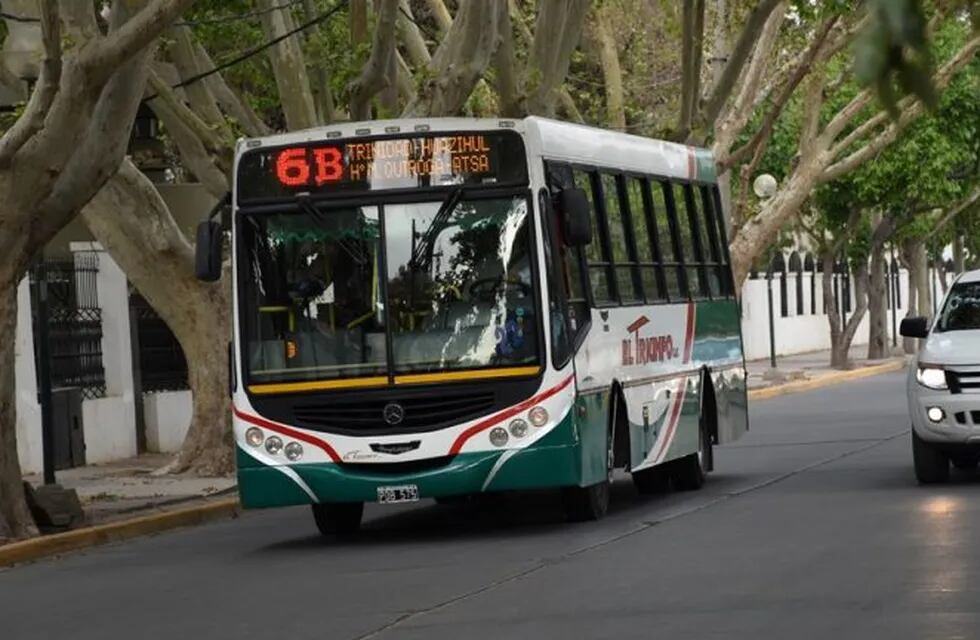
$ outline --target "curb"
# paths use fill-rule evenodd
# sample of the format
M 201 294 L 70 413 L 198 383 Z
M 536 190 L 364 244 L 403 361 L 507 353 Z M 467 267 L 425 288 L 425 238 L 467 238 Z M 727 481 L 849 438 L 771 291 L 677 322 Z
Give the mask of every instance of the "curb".
M 177 528 L 202 524 L 208 522 L 237 517 L 241 508 L 237 497 L 199 505 L 74 530 L 30 539 L 0 546 L 0 568 L 64 553 L 124 540 Z
M 242 509 L 237 497 L 110 523 L 44 536 L 0 546 L 0 568 L 74 551 L 161 532 L 172 529 L 197 525 L 213 521 L 237 517 Z M 896 360 L 878 365 L 823 375 L 814 379 L 797 381 L 748 391 L 749 400 L 762 400 L 792 393 L 807 391 L 848 381 L 901 370 L 906 366 L 905 360 Z
M 845 371 L 830 373 L 811 379 L 790 382 L 773 386 L 749 390 L 748 395 L 749 400 L 764 400 L 788 394 L 812 390 L 849 381 L 902 370 L 906 367 L 906 361 L 902 359 L 897 359 L 886 363 Z

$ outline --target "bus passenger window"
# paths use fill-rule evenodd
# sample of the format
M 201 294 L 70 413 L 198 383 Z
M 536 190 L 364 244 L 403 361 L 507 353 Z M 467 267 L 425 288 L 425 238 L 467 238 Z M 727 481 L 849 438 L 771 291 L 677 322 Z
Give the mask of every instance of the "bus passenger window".
M 604 173 L 600 176 L 606 217 L 608 224 L 612 254 L 620 303 L 624 304 L 640 301 L 642 291 L 638 276 L 637 262 L 630 232 L 627 228 L 628 215 L 621 211 L 619 190 L 616 176 Z
M 608 250 L 608 239 L 604 226 L 599 218 L 596 207 L 594 187 L 591 174 L 580 170 L 575 170 L 575 186 L 584 190 L 589 199 L 593 232 L 592 242 L 586 246 L 586 257 L 588 265 L 589 278 L 594 304 L 601 306 L 607 306 L 615 302 L 611 272 L 611 261 Z
M 666 199 L 666 191 L 669 187 L 667 183 L 652 181 L 650 186 L 653 206 L 657 229 L 660 233 L 661 243 L 660 249 L 663 260 L 664 272 L 669 300 L 673 302 L 687 298 L 687 292 L 684 285 L 680 251 L 677 245 L 676 225 Z

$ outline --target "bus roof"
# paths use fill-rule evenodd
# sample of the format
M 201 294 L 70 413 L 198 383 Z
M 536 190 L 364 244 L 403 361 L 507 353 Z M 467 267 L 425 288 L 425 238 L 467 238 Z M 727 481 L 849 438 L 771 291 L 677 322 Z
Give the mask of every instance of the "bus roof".
M 673 178 L 712 182 L 716 180 L 715 162 L 709 150 L 578 124 L 531 116 L 521 119 L 483 118 L 417 118 L 338 123 L 320 127 L 250 139 L 239 140 L 239 151 L 259 147 L 300 144 L 318 141 L 428 132 L 452 132 L 502 129 L 518 131 L 527 139 L 530 152 L 548 159 L 593 166 L 606 167 Z

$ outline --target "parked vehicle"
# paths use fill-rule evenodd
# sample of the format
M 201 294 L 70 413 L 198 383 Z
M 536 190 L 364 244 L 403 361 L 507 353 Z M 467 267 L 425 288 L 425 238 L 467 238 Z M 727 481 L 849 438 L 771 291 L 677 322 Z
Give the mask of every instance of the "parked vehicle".
M 913 426 L 912 435 L 913 456 L 916 475 L 920 483 L 935 483 L 948 481 L 950 464 L 958 468 L 975 468 L 980 460 L 980 269 L 960 275 L 950 288 L 942 303 L 940 313 L 931 321 L 922 317 L 907 318 L 901 323 L 902 336 L 926 339 L 910 369 L 907 381 L 909 410 Z

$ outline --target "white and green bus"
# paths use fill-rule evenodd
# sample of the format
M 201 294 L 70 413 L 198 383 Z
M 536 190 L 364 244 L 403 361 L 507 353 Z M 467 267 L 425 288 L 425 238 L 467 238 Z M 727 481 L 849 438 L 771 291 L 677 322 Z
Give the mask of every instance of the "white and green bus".
M 712 464 L 712 445 L 732 441 L 747 429 L 746 383 L 739 315 L 728 258 L 725 218 L 709 151 L 541 118 L 517 120 L 435 119 L 350 123 L 242 141 L 237 146 L 231 220 L 234 284 L 234 339 L 231 354 L 234 424 L 240 494 L 244 508 L 310 504 L 322 533 L 353 532 L 360 524 L 364 502 L 409 502 L 533 488 L 558 488 L 570 520 L 598 519 L 606 513 L 613 468 L 626 469 L 639 491 L 699 488 Z M 220 276 L 222 232 L 217 222 L 204 222 L 198 231 L 198 275 L 207 280 Z

